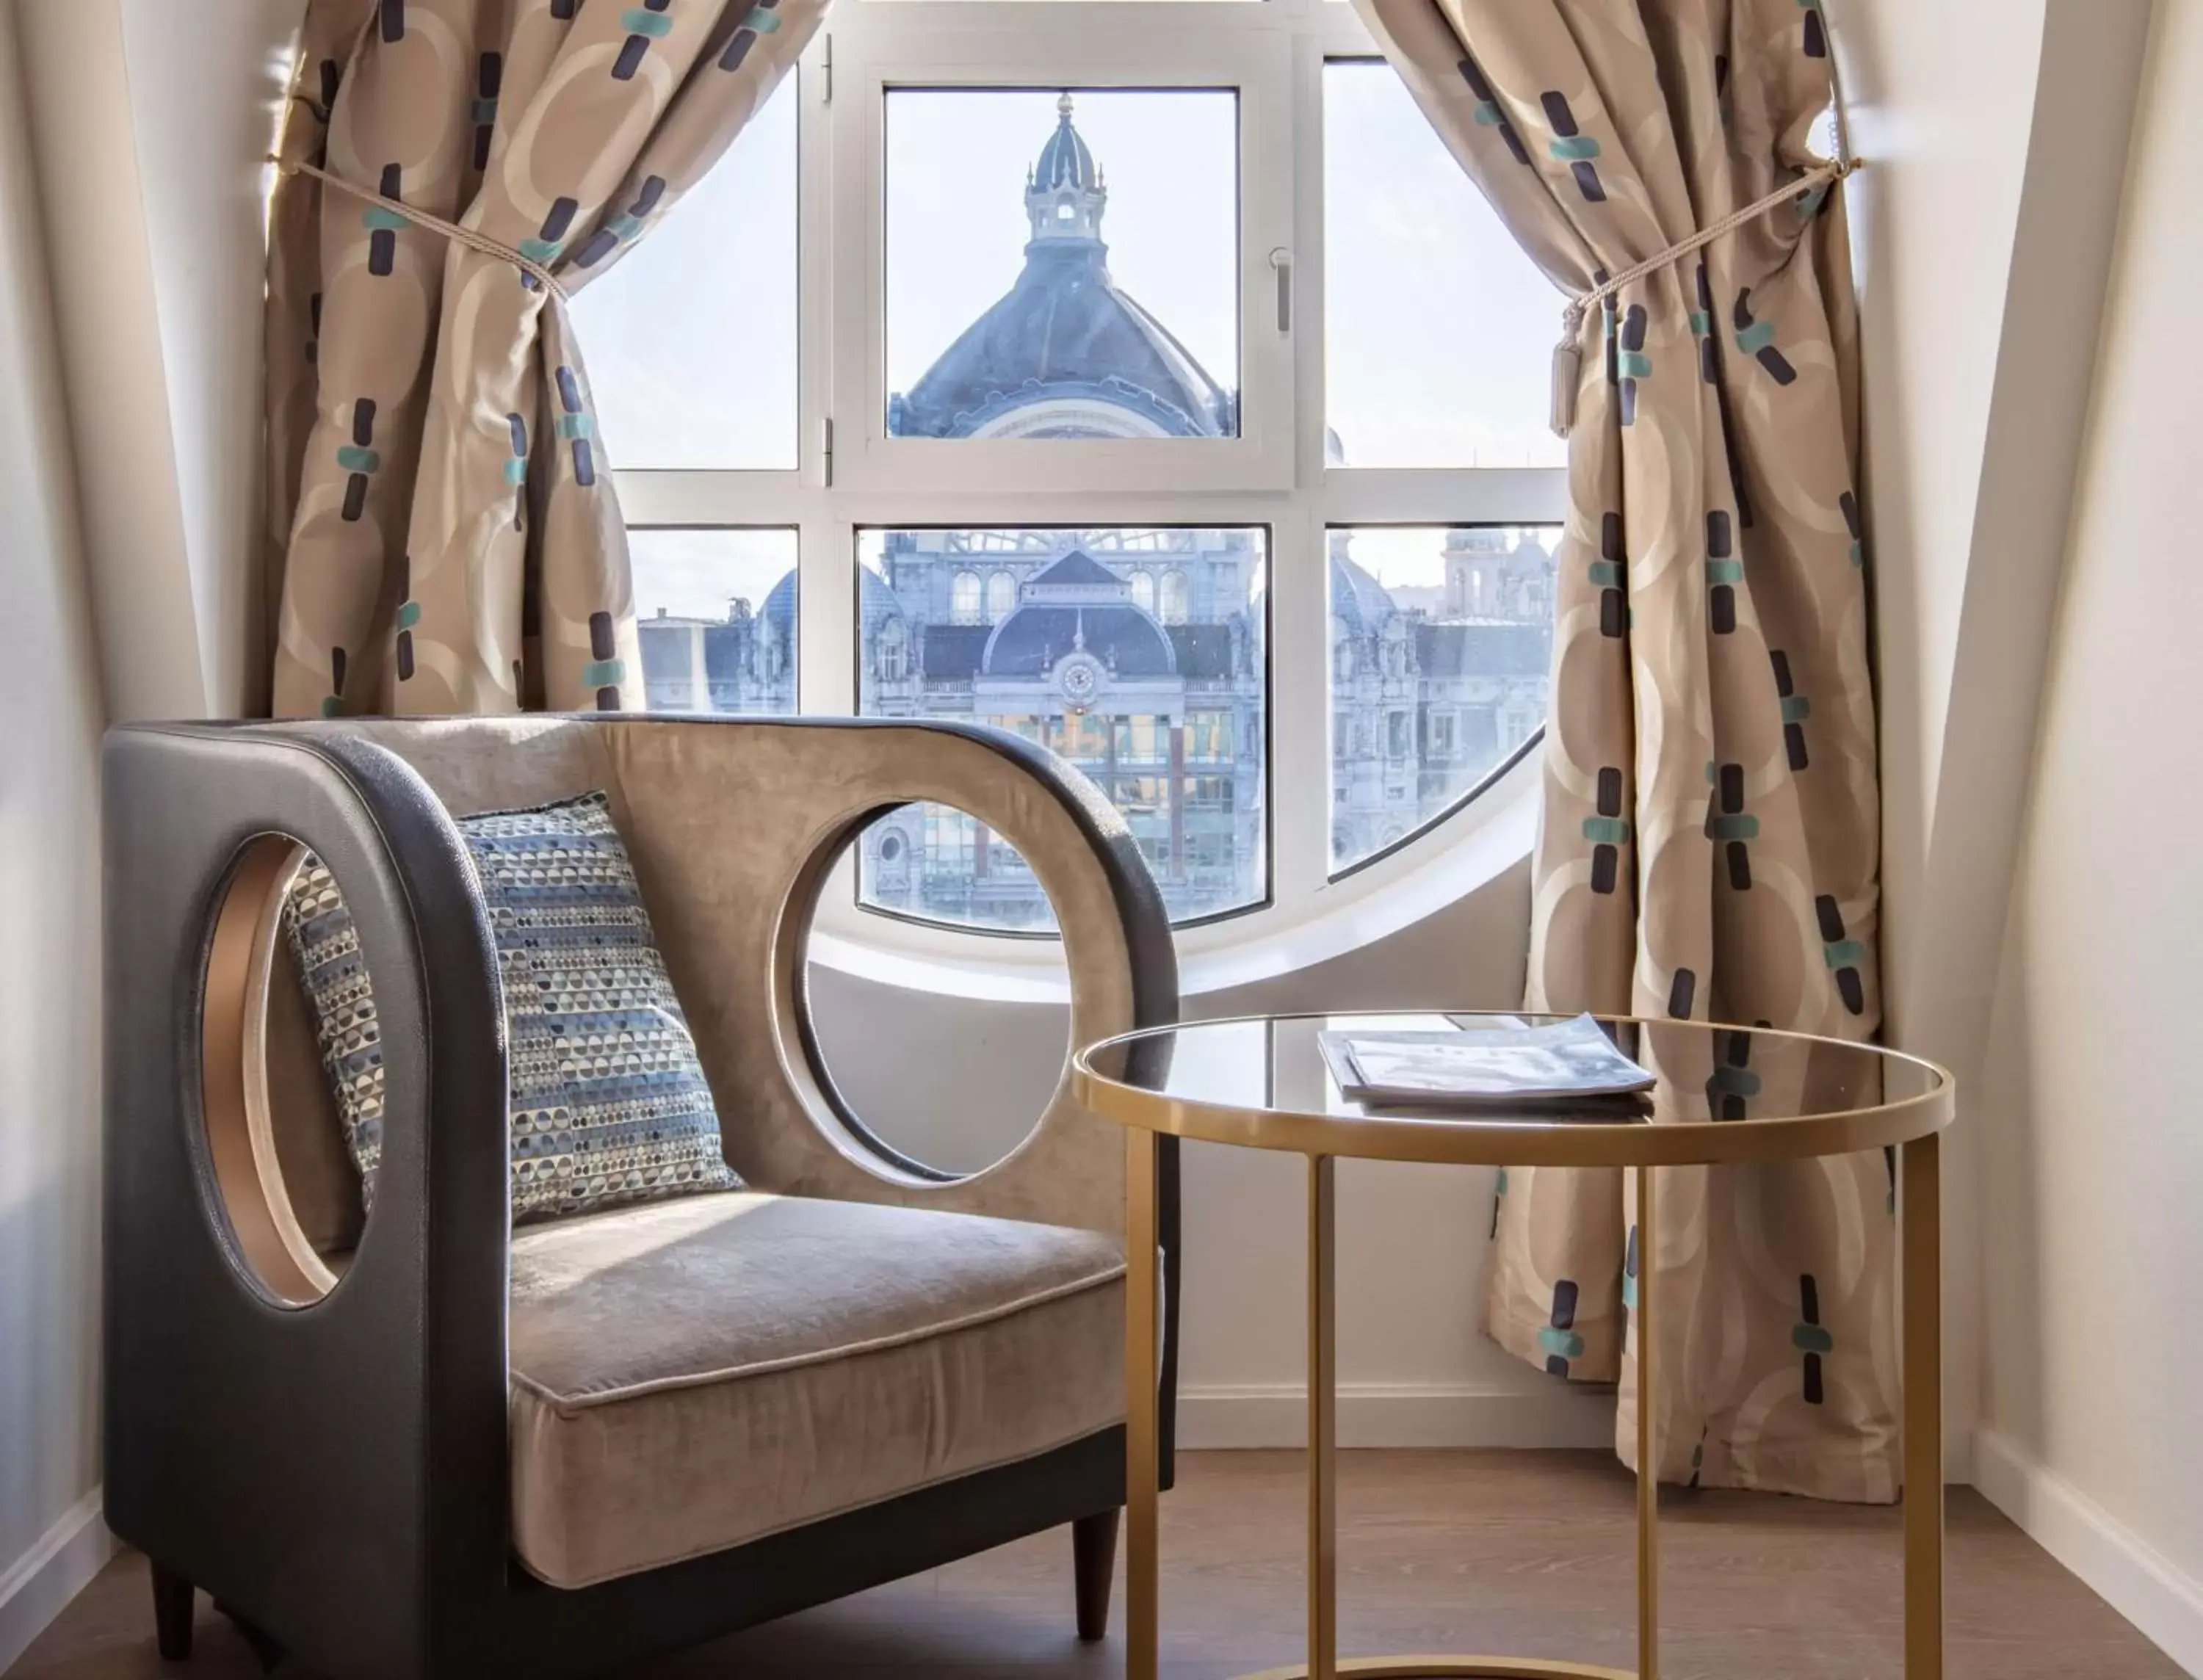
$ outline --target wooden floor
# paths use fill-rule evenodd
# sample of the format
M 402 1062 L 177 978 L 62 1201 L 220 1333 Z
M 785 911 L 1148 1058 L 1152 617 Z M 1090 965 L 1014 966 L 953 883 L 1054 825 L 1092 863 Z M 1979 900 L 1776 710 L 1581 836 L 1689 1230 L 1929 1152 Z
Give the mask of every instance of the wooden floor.
M 1342 1454 L 1342 1653 L 1444 1652 L 1543 1656 L 1633 1666 L 1632 1481 L 1607 1454 L 1587 1453 L 1350 1452 Z M 1899 1680 L 1900 1580 L 1897 1512 L 1739 1494 L 1671 1493 L 1663 1500 L 1664 1676 L 1679 1680 Z M 1120 1634 L 1100 1648 L 1073 1639 L 1068 1530 L 1051 1533 L 635 1671 L 635 1680 L 850 1680 L 1116 1677 L 1123 1672 Z M 1208 1680 L 1296 1660 L 1302 1636 L 1302 1459 L 1285 1452 L 1187 1454 L 1180 1488 L 1164 1500 L 1164 1669 L 1168 1680 Z M 2180 1680 L 2181 1671 L 1970 1490 L 1953 1488 L 1950 1503 L 1949 1622 L 1952 1680 Z M 244 1680 L 259 1671 L 239 1639 L 200 1600 L 198 1653 L 188 1668 L 167 1668 L 155 1656 L 143 1559 L 117 1559 L 10 1671 L 9 1680 L 130 1680 L 166 1674 Z

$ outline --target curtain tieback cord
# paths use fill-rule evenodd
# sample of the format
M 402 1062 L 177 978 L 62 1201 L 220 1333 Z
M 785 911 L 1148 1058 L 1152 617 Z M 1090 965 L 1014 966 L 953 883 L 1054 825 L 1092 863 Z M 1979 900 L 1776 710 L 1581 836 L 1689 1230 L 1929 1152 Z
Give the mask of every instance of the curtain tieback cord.
M 1580 377 L 1580 329 L 1590 308 L 1604 303 L 1631 285 L 1699 249 L 1779 205 L 1843 180 L 1863 166 L 1863 160 L 1847 157 L 1824 163 L 1573 298 L 1563 308 L 1563 333 L 1553 352 L 1550 406 L 1551 430 L 1563 439 L 1573 430 Z M 285 174 L 305 174 L 413 224 L 514 266 L 535 280 L 563 304 L 569 295 L 557 276 L 543 263 L 478 232 L 347 180 L 309 161 L 287 162 L 271 153 L 266 160 Z
M 543 263 L 484 234 L 348 180 L 311 162 L 288 162 L 272 153 L 265 160 L 285 175 L 304 174 L 420 227 L 430 230 L 480 253 L 508 262 L 541 285 L 552 297 L 563 304 L 570 296 L 558 278 Z
M 1550 422 L 1555 435 L 1566 439 L 1574 427 L 1580 377 L 1580 334 L 1586 315 L 1595 305 L 1604 304 L 1624 288 L 1669 265 L 1782 203 L 1838 182 L 1863 167 L 1864 160 L 1846 156 L 1824 163 L 1646 259 L 1612 276 L 1564 305 L 1562 334 L 1553 352 Z

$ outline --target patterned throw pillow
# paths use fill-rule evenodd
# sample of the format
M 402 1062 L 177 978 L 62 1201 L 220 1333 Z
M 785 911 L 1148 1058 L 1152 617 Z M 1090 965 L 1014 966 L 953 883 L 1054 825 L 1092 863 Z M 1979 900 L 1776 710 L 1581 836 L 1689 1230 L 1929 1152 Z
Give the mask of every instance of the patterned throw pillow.
M 386 1077 L 376 1010 L 353 921 L 330 870 L 310 851 L 293 878 L 281 911 L 286 939 L 316 1031 L 318 1046 L 350 1152 L 361 1174 L 363 1205 L 370 1207 L 381 1152 Z
M 596 793 L 536 809 L 485 814 L 458 822 L 489 910 L 499 962 L 509 1040 L 512 1215 L 516 1224 L 696 1192 L 741 1188 L 721 1153 L 718 1118 L 605 794 Z M 327 870 L 310 856 L 286 906 L 286 925 L 319 1028 L 325 1064 L 369 1205 L 381 1144 L 383 1075 L 371 996 L 350 920 Z

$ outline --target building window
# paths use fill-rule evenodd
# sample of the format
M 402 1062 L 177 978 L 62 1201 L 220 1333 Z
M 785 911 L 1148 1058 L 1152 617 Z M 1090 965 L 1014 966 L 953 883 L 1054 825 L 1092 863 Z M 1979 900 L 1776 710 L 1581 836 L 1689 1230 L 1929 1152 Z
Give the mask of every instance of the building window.
M 1188 580 L 1183 571 L 1174 569 L 1164 575 L 1161 584 L 1160 616 L 1166 625 L 1183 625 L 1188 622 L 1190 610 Z
M 982 622 L 982 584 L 977 574 L 969 571 L 959 571 L 954 575 L 950 593 L 950 622 L 958 625 L 974 625 Z
M 885 683 L 901 683 L 907 678 L 908 666 L 908 634 L 905 621 L 893 618 L 882 625 L 875 642 L 878 676 Z
M 1312 0 L 1202 8 L 1198 27 L 1158 33 L 1146 7 L 936 4 L 843 6 L 721 162 L 664 211 L 650 238 L 575 299 L 576 317 L 633 543 L 650 704 L 668 709 L 945 717 L 993 724 L 1066 756 L 1115 803 L 1181 924 L 1254 911 L 1256 928 L 1319 911 L 1334 877 L 1454 814 L 1542 725 L 1550 646 L 1555 529 L 1567 503 L 1559 445 L 1544 431 L 1555 295 L 1461 174 L 1350 5 Z M 969 816 L 910 808 L 879 819 L 856 850 L 858 904 L 966 930 L 1043 933 L 1054 923 L 1032 872 Z M 934 940 L 859 917 L 836 894 L 838 933 Z M 1313 703 L 1272 709 L 1271 671 Z

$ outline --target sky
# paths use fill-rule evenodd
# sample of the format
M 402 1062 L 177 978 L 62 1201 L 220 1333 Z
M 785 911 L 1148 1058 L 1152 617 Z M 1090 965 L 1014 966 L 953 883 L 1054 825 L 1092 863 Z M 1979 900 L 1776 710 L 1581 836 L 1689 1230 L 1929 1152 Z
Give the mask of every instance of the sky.
M 797 79 L 790 76 L 737 137 L 724 158 L 629 254 L 575 295 L 572 309 L 609 457 L 619 468 L 793 469 L 798 463 L 797 357 Z
M 1444 584 L 1444 545 L 1450 527 L 1428 526 L 1370 526 L 1349 528 L 1350 557 L 1388 589 L 1438 587 Z M 1525 534 L 1550 552 L 1556 547 L 1559 534 L 1557 527 L 1509 528 L 1509 545 Z
M 1325 68 L 1326 421 L 1340 438 L 1349 465 L 1379 467 L 1558 466 L 1565 463 L 1565 445 L 1549 430 L 1551 348 L 1561 334 L 1562 297 L 1519 248 L 1432 131 L 1389 65 L 1354 61 Z
M 797 534 L 793 529 L 629 529 L 629 536 L 638 616 L 649 618 L 662 609 L 671 616 L 725 620 L 731 598 L 746 598 L 754 612 L 781 579 L 797 568 Z

